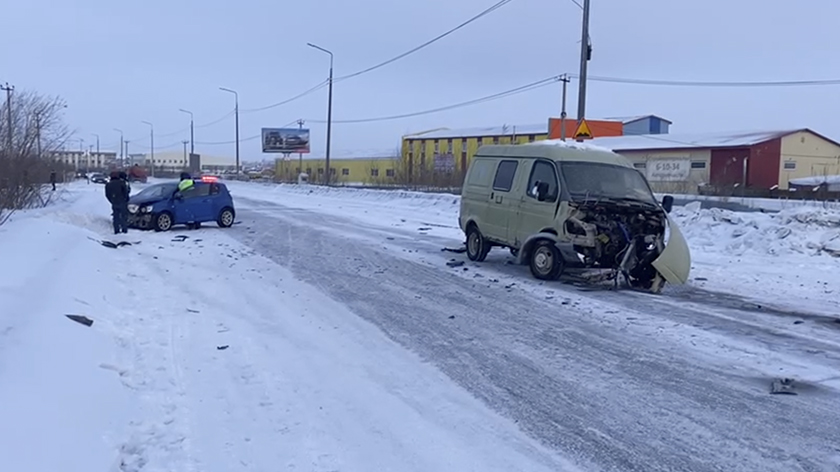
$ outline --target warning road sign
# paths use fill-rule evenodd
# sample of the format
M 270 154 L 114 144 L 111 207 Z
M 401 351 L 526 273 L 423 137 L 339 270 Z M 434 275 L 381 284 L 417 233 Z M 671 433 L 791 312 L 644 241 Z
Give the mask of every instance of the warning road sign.
M 585 119 L 582 119 L 579 124 L 572 139 L 590 139 L 593 137 L 590 129 Z

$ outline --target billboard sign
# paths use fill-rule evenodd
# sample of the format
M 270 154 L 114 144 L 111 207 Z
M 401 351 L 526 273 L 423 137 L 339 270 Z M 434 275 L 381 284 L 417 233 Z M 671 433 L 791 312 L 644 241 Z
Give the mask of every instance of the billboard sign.
M 309 129 L 287 128 L 262 128 L 262 148 L 264 153 L 310 153 L 310 134 Z
M 648 181 L 655 182 L 674 182 L 687 181 L 689 177 L 691 169 L 691 161 L 687 158 L 683 159 L 677 158 L 675 159 L 649 159 L 646 164 L 646 176 Z

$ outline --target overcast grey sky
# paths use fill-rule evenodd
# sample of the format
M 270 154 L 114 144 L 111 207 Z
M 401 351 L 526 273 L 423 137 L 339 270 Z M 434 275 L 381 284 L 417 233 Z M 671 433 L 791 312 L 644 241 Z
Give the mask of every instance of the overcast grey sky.
M 421 2 L 385 0 L 232 1 L 212 0 L 19 0 L 2 6 L 5 43 L 0 51 L 0 81 L 67 99 L 69 122 L 88 143 L 100 133 L 103 147 L 118 149 L 119 135 L 111 129 L 122 127 L 136 152 L 148 150 L 148 129 L 142 119 L 156 124 L 156 146 L 179 151 L 189 132 L 173 133 L 188 126 L 189 118 L 179 108 L 193 110 L 198 125 L 217 120 L 233 109 L 233 96 L 218 90 L 221 85 L 239 91 L 241 110 L 266 106 L 291 97 L 327 79 L 329 57 L 305 45 L 311 41 L 335 52 L 335 75 L 346 75 L 389 58 L 430 39 L 492 5 L 496 0 L 425 0 Z M 787 0 L 592 0 L 591 33 L 594 48 L 591 75 L 670 80 L 783 80 L 840 78 L 838 55 L 840 4 L 837 0 L 794 1 Z M 578 73 L 581 9 L 570 0 L 514 0 L 501 9 L 425 49 L 381 69 L 335 84 L 334 116 L 336 120 L 384 116 L 421 111 L 496 93 L 564 72 Z M 587 117 L 656 114 L 673 120 L 672 132 L 807 127 L 839 139 L 840 86 L 737 89 L 646 86 L 590 82 Z M 560 83 L 523 94 L 436 114 L 384 122 L 333 125 L 333 150 L 397 148 L 401 134 L 427 129 L 542 123 L 560 113 Z M 261 127 L 282 126 L 296 119 L 325 120 L 327 95 L 325 89 L 284 106 L 241 115 L 241 138 L 257 135 Z M 215 125 L 196 128 L 197 153 L 233 156 L 234 145 L 199 144 L 234 140 L 232 116 Z M 325 125 L 310 121 L 314 154 L 324 153 Z M 242 159 L 262 159 L 258 139 L 242 143 Z M 577 83 L 572 81 L 568 106 L 575 117 Z

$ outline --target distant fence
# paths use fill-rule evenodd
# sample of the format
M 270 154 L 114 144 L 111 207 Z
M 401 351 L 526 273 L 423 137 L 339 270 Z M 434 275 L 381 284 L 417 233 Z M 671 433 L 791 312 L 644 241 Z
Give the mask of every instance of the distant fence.
M 698 190 L 699 195 L 708 196 L 777 199 L 804 200 L 825 201 L 840 201 L 840 192 L 834 192 L 828 191 L 823 188 L 813 191 L 801 189 L 795 191 L 778 189 L 770 189 L 746 187 L 733 187 L 729 186 L 725 187 L 701 186 Z

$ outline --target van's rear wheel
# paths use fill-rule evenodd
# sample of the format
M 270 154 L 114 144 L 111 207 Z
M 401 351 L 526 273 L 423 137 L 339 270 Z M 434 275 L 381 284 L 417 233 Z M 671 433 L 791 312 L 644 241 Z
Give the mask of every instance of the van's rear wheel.
M 467 248 L 467 256 L 471 261 L 482 262 L 485 260 L 490 250 L 490 244 L 483 236 L 476 225 L 471 225 L 467 231 L 467 240 L 466 244 Z
M 535 244 L 530 253 L 529 264 L 532 275 L 536 278 L 542 280 L 556 280 L 562 273 L 564 266 L 564 262 L 560 253 L 553 241 L 545 240 L 541 240 Z

